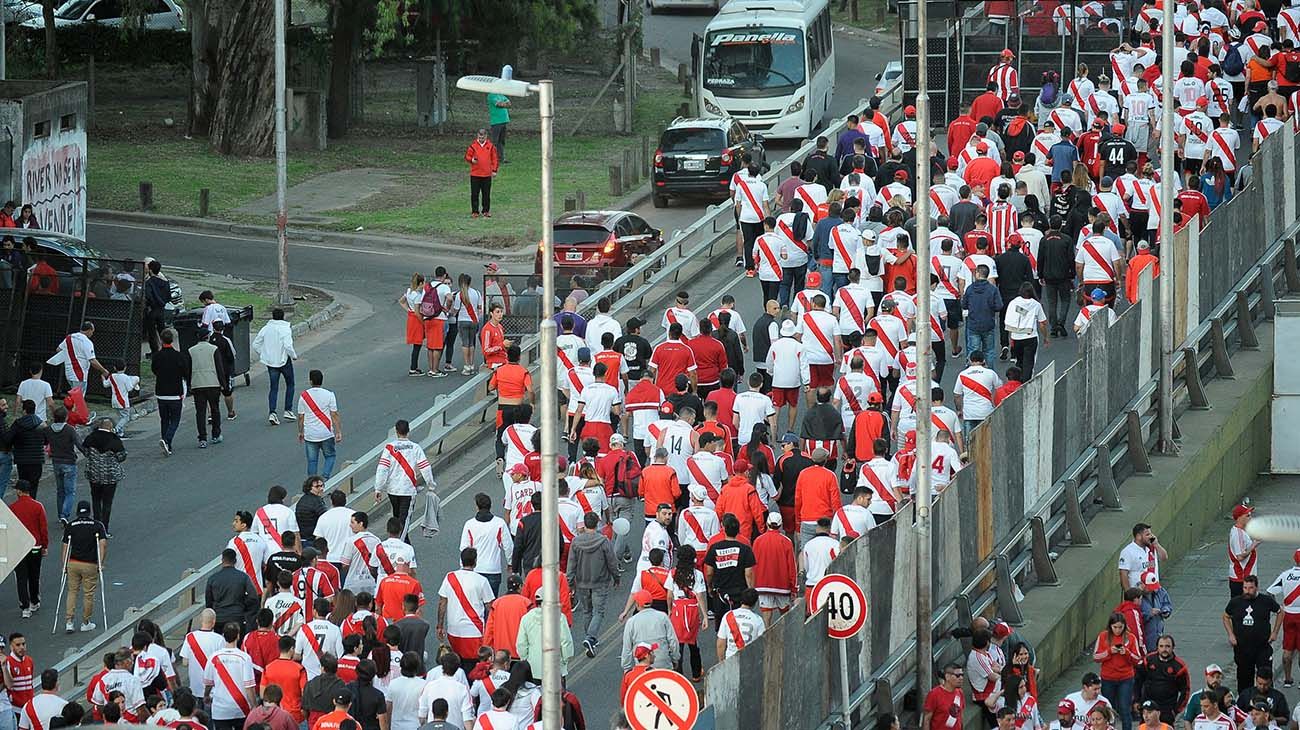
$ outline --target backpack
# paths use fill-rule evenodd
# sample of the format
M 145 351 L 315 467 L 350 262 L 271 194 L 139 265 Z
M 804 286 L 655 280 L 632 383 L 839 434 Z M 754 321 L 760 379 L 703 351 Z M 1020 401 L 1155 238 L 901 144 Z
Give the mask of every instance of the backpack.
M 696 643 L 702 625 L 698 602 L 693 595 L 687 595 L 674 600 L 669 613 L 669 619 L 679 643 Z
M 1221 64 L 1222 71 L 1227 75 L 1237 75 L 1243 73 L 1245 69 L 1245 63 L 1240 53 L 1240 44 L 1234 44 L 1229 47 Z
M 608 487 L 610 496 L 616 496 L 634 499 L 639 496 L 639 481 L 642 470 L 635 456 L 631 452 L 626 452 L 621 460 L 614 466 L 612 482 Z
M 426 319 L 432 319 L 441 316 L 445 311 L 441 297 L 438 293 L 438 289 L 426 283 L 419 308 L 419 312 L 422 317 Z
M 1283 71 L 1283 75 L 1284 79 L 1293 84 L 1300 83 L 1300 52 L 1295 51 L 1291 51 L 1283 54 L 1285 65 Z

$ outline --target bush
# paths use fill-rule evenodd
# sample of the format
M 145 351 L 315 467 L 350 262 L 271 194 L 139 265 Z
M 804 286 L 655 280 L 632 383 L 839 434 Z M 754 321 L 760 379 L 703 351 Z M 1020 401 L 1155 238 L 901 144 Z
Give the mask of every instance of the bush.
M 190 38 L 188 32 L 165 30 L 146 30 L 127 32 L 117 28 L 94 24 L 84 24 L 57 29 L 60 58 L 65 62 L 81 63 L 93 53 L 97 63 L 118 63 L 135 65 L 176 64 L 188 67 L 190 63 Z M 45 61 L 45 32 L 43 28 L 33 29 L 12 25 L 8 42 L 8 63 L 19 68 L 42 69 Z

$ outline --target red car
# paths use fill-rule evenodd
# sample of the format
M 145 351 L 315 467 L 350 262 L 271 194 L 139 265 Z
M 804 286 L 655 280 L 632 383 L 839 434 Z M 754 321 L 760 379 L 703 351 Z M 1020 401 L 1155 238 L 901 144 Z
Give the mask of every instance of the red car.
M 663 243 L 662 231 L 652 227 L 636 214 L 624 211 L 578 211 L 564 214 L 554 222 L 554 266 L 558 276 L 577 276 L 594 277 L 598 280 L 608 278 L 635 264 L 641 256 L 656 251 Z M 541 274 L 543 260 L 542 245 L 539 241 L 535 262 L 535 273 Z

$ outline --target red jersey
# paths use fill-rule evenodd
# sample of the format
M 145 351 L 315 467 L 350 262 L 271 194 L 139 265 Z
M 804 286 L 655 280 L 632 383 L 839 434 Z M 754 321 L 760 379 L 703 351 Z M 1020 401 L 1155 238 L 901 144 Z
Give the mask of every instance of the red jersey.
M 480 333 L 480 345 L 483 353 L 484 363 L 490 367 L 500 366 L 507 362 L 504 331 L 501 325 L 488 320 L 483 326 Z
M 395 573 L 385 576 L 378 584 L 375 595 L 375 605 L 382 617 L 391 621 L 397 621 L 405 615 L 404 601 L 405 595 L 412 594 L 418 597 L 420 605 L 424 605 L 424 593 L 420 582 L 410 574 Z
M 966 255 L 972 255 L 977 253 L 977 240 L 982 239 L 986 242 L 988 255 L 992 255 L 992 232 L 986 229 L 974 229 L 965 234 L 963 241 Z
M 727 425 L 716 421 L 707 421 L 703 423 L 695 429 L 697 434 L 709 433 L 715 435 L 723 440 L 725 452 L 729 455 L 732 453 L 731 444 L 734 437 L 734 429 Z
M 973 119 L 978 120 L 988 117 L 996 118 L 997 114 L 1003 109 L 1004 105 L 1002 99 L 994 92 L 987 91 L 978 96 L 972 101 L 970 115 Z
M 361 657 L 354 655 L 345 655 L 337 660 L 337 677 L 346 684 L 356 681 L 357 669 Z
M 962 730 L 962 716 L 966 701 L 961 686 L 953 691 L 946 690 L 941 686 L 935 686 L 927 696 L 923 708 L 923 713 L 930 713 L 930 721 L 927 730 Z
M 956 157 L 965 147 L 976 131 L 977 123 L 975 119 L 968 115 L 956 117 L 948 126 L 947 137 L 949 156 Z
M 654 368 L 656 385 L 666 393 L 673 393 L 677 391 L 675 383 L 676 376 L 680 374 L 689 374 L 697 370 L 697 365 L 692 348 L 682 341 L 678 340 L 668 340 L 655 347 L 652 353 L 649 363 Z
M 1207 223 L 1210 213 L 1208 202 L 1203 194 L 1197 190 L 1184 189 L 1177 194 L 1176 199 L 1181 201 L 1181 211 L 1186 221 L 1196 214 L 1200 216 L 1199 225 L 1202 230 Z
M 906 292 L 910 295 L 915 295 L 917 288 L 917 269 L 916 260 L 909 250 L 905 257 L 898 249 L 892 249 L 890 253 L 897 259 L 895 263 L 886 263 L 886 279 L 888 284 L 887 289 L 892 290 L 892 285 L 896 277 L 902 277 L 907 280 Z
M 703 385 L 718 384 L 720 371 L 728 366 L 725 348 L 721 342 L 709 335 L 702 335 L 685 341 L 692 352 L 697 369 L 698 384 Z
M 718 421 L 734 429 L 737 425 L 734 404 L 737 394 L 734 389 L 720 388 L 711 392 L 705 401 L 716 403 L 718 407 L 717 416 Z
M 606 365 L 606 373 L 603 379 L 605 383 L 618 389 L 623 361 L 623 354 L 610 350 L 606 350 L 594 354 L 593 365 L 603 363 Z
M 13 681 L 13 687 L 9 691 L 11 702 L 15 708 L 21 708 L 31 701 L 35 694 L 34 685 L 34 663 L 31 656 L 27 655 L 20 659 L 10 653 L 5 660 Z
M 269 628 L 259 628 L 245 636 L 242 646 L 243 650 L 251 657 L 256 677 L 260 680 L 262 670 L 271 662 L 279 658 L 278 642 L 280 637 L 275 631 Z
M 1079 136 L 1078 148 L 1080 159 L 1094 179 L 1099 177 L 1100 173 L 1101 160 L 1099 155 L 1100 131 L 1089 131 Z
M 993 402 L 995 406 L 1000 405 L 1002 401 L 1020 388 L 1023 383 L 1019 381 L 1009 380 L 995 390 Z

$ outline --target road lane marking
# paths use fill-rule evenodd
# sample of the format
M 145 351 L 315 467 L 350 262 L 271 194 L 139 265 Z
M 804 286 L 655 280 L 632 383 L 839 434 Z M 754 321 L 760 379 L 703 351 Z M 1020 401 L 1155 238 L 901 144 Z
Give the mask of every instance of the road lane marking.
M 130 229 L 166 233 L 166 234 L 240 241 L 265 244 L 276 244 L 274 240 L 266 238 L 254 238 L 230 234 L 213 233 L 119 223 L 91 220 L 89 225 Z M 392 252 L 308 243 L 290 240 L 288 245 L 296 247 L 330 250 L 362 254 L 388 256 L 396 255 Z

